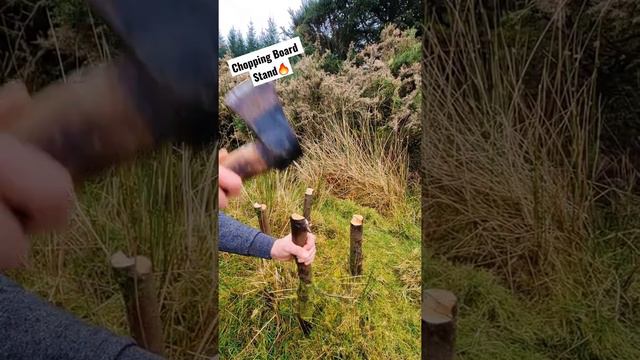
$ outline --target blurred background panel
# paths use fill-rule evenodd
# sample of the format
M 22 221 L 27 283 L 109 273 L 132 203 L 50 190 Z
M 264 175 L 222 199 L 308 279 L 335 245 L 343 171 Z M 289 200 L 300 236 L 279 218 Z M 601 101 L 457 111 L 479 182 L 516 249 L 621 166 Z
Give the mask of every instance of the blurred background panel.
M 454 347 L 459 359 L 634 359 L 640 356 L 638 347 L 640 315 L 638 311 L 640 254 L 638 179 L 639 122 L 638 87 L 638 43 L 640 6 L 634 1 L 488 1 L 428 0 L 424 39 L 423 84 L 423 289 L 439 288 L 448 290 L 457 297 L 457 332 Z
M 131 335 L 127 321 L 123 296 L 109 263 L 111 255 L 120 250 L 131 256 L 146 256 L 152 261 L 156 298 L 159 303 L 167 357 L 173 359 L 189 359 L 210 357 L 217 352 L 217 194 L 217 153 L 215 144 L 200 153 L 181 146 L 167 146 L 130 164 L 107 172 L 78 189 L 79 202 L 70 229 L 66 232 L 34 239 L 31 266 L 25 271 L 14 272 L 10 275 L 28 289 L 95 325 L 105 327 L 121 335 Z M 0 3 L 0 83 L 21 78 L 32 93 L 55 81 L 65 81 L 71 73 L 86 66 L 102 64 L 116 57 L 121 45 L 105 24 L 80 0 L 25 1 L 9 0 Z

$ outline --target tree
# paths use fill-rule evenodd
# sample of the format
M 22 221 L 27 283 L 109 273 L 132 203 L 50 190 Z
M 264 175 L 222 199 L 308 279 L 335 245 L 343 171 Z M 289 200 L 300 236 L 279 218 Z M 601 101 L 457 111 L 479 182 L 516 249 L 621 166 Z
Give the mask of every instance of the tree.
M 296 10 L 289 10 L 294 25 L 290 35 L 299 35 L 308 43 L 319 42 L 321 47 L 328 50 L 344 59 L 352 42 L 357 49 L 363 48 L 367 44 L 377 41 L 383 27 L 387 24 L 393 23 L 402 29 L 413 27 L 419 30 L 417 34 L 421 33 L 421 23 L 424 13 L 421 1 L 411 0 L 303 0 L 301 7 Z
M 260 43 L 261 47 L 266 47 L 280 42 L 280 36 L 279 31 L 275 22 L 273 18 L 269 18 L 268 23 L 266 29 L 263 29 L 260 39 Z
M 219 48 L 218 52 L 218 56 L 221 60 L 226 55 L 228 51 L 228 47 L 226 43 L 225 39 L 220 33 L 218 38 L 219 44 L 218 43 Z
M 259 41 L 257 35 L 253 21 L 250 21 L 247 34 L 246 45 L 246 53 L 251 52 L 259 49 L 260 47 Z
M 231 53 L 234 57 L 240 56 L 246 53 L 246 46 L 242 35 L 240 31 L 232 27 L 229 32 L 228 37 L 227 35 L 228 48 Z

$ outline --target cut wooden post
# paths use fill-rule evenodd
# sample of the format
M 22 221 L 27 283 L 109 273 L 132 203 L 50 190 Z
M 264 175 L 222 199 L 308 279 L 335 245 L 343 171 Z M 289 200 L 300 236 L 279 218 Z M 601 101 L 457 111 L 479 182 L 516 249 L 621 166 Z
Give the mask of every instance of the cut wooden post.
M 307 188 L 305 193 L 303 211 L 303 215 L 307 220 L 310 225 L 311 221 L 311 212 L 313 200 L 313 191 L 315 191 L 311 188 Z
M 261 231 L 265 234 L 270 235 L 270 228 L 269 221 L 267 215 L 267 206 L 268 205 L 264 204 L 255 203 L 254 206 L 255 211 L 257 216 L 259 220 L 259 224 Z
M 350 272 L 352 276 L 358 276 L 362 274 L 363 264 L 362 266 L 363 260 L 362 246 L 363 236 L 363 216 L 355 214 L 352 218 L 351 223 L 350 230 Z
M 453 360 L 455 356 L 456 321 L 457 313 L 457 299 L 455 295 L 447 290 L 435 289 L 429 289 L 424 291 L 422 305 L 422 360 Z
M 133 338 L 137 341 L 138 345 L 156 354 L 164 356 L 165 352 L 161 318 L 153 279 L 152 264 L 148 258 L 141 256 L 129 257 L 120 251 L 112 255 L 110 262 L 122 291 L 125 302 L 128 321 Z
M 297 265 L 299 281 L 298 296 L 298 318 L 303 332 L 307 335 L 311 332 L 312 328 L 313 307 L 312 300 L 312 270 L 311 265 L 306 265 L 295 260 Z M 292 214 L 290 219 L 291 225 L 292 241 L 297 245 L 302 247 L 306 245 L 308 228 L 308 222 L 304 217 L 298 214 Z

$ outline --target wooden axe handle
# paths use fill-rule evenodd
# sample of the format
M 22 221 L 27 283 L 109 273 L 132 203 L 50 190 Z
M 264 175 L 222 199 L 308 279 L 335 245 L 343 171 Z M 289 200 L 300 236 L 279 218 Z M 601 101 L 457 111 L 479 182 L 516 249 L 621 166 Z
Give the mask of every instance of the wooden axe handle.
M 93 69 L 87 74 L 69 79 L 68 83 L 54 83 L 33 96 L 27 106 L 22 106 L 18 112 L 14 110 L 8 132 L 24 142 L 32 144 L 49 154 L 67 168 L 74 180 L 78 181 L 93 173 L 100 171 L 114 164 L 131 158 L 144 149 L 150 148 L 153 144 L 153 136 L 142 118 L 125 94 L 119 81 L 116 66 L 109 65 Z
M 245 180 L 258 175 L 268 170 L 269 167 L 261 154 L 259 143 L 248 143 L 228 154 L 225 159 L 220 164 L 228 168 L 240 176 L 244 180 Z

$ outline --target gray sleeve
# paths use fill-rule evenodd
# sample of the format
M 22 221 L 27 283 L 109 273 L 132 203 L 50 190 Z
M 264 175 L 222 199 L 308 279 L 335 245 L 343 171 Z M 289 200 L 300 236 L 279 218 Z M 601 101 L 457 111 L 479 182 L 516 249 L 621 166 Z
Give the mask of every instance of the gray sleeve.
M 0 275 L 0 357 L 4 359 L 25 360 L 134 360 L 159 360 L 160 358 L 137 347 L 133 339 L 118 336 L 104 329 L 87 324 L 71 314 L 48 303 L 42 299 L 28 292 L 4 276 Z
M 257 257 L 267 259 L 271 259 L 271 249 L 275 240 L 271 237 L 263 233 L 256 229 L 251 228 L 233 219 L 222 213 L 219 213 L 219 250 L 232 253 Z

